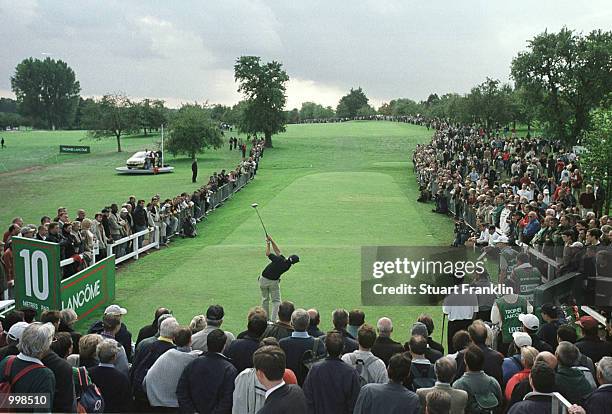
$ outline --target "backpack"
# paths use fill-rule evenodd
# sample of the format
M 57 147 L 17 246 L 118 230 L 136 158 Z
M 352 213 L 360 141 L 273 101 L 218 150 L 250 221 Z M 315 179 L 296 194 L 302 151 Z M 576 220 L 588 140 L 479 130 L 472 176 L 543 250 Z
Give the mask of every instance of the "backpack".
M 495 394 L 491 392 L 485 393 L 477 393 L 473 394 L 470 405 L 471 405 L 470 413 L 481 414 L 492 414 L 495 408 L 499 406 L 499 402 Z
M 370 377 L 369 368 L 378 358 L 374 357 L 370 357 L 364 361 L 362 358 L 357 358 L 355 354 L 350 354 L 350 358 L 351 364 L 357 371 L 359 375 L 360 387 L 362 387 L 367 384 L 373 382 Z
M 40 368 L 44 368 L 44 365 L 36 364 L 29 365 L 21 370 L 13 377 L 11 377 L 11 372 L 13 364 L 17 356 L 9 356 L 5 364 L 3 375 L 3 381 L 0 382 L 0 407 L 9 407 L 8 400 L 9 395 L 12 393 L 13 386 L 23 377 L 33 370 Z
M 412 380 L 412 390 L 416 392 L 417 389 L 424 388 L 429 388 L 435 386 L 436 377 L 433 364 L 425 364 L 417 363 L 419 364 L 412 363 L 410 368 Z
M 319 345 L 321 341 L 319 338 L 315 338 L 314 341 L 313 348 L 305 351 L 302 356 L 301 361 L 299 367 L 300 371 L 299 375 L 302 380 L 304 380 L 312 366 L 318 362 L 326 358 L 326 353 L 320 355 L 318 352 Z
M 77 403 L 77 413 L 103 413 L 105 407 L 104 400 L 99 390 L 95 384 L 90 381 L 86 367 L 77 367 L 78 383 L 75 383 L 75 388 Z
M 592 373 L 589 368 L 588 368 L 584 366 L 574 366 L 572 368 L 581 372 L 593 390 L 597 389 L 597 385 Z

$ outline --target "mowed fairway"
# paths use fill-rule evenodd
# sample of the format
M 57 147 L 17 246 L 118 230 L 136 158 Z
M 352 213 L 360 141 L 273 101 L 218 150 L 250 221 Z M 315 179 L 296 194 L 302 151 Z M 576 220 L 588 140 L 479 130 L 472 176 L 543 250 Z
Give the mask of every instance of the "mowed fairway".
M 452 235 L 450 220 L 431 213 L 430 207 L 416 203 L 417 193 L 410 162 L 411 150 L 415 144 L 429 139 L 430 134 L 425 128 L 384 122 L 356 122 L 343 124 L 289 126 L 286 133 L 275 138 L 275 148 L 266 152 L 256 180 L 211 216 L 201 228 L 201 234 L 197 239 L 183 241 L 127 267 L 118 278 L 117 301 L 128 308 L 127 324 L 135 328 L 148 323 L 155 308 L 162 305 L 171 308 L 181 323 L 188 323 L 193 315 L 204 312 L 209 304 L 220 303 L 226 308 L 225 328 L 237 333 L 245 328 L 247 310 L 260 302 L 257 277 L 268 261 L 264 254 L 264 234 L 250 203 L 257 202 L 267 227 L 285 254 L 299 253 L 302 261 L 288 272 L 281 282 L 283 298 L 294 301 L 297 307 L 316 307 L 321 311 L 324 328 L 329 329 L 332 309 L 339 307 L 351 308 L 360 307 L 360 248 L 365 245 L 446 245 Z M 392 317 L 397 325 L 396 336 L 405 341 L 408 327 L 424 309 L 405 307 L 365 307 L 368 321 L 375 323 L 375 318 L 384 315 Z M 440 321 L 440 308 L 430 308 L 430 312 Z
M 338 307 L 365 309 L 367 322 L 375 324 L 377 318 L 384 315 L 394 319 L 396 340 L 405 341 L 408 336 L 408 328 L 421 312 L 429 312 L 441 323 L 441 308 L 389 307 L 361 307 L 360 302 L 360 254 L 362 245 L 447 245 L 452 239 L 452 221 L 431 212 L 431 205 L 417 204 L 418 191 L 412 171 L 411 154 L 416 144 L 428 141 L 433 133 L 422 127 L 389 122 L 352 122 L 339 124 L 288 125 L 286 133 L 274 137 L 274 148 L 266 150 L 257 178 L 199 225 L 200 234 L 196 239 L 178 240 L 169 247 L 122 267 L 118 273 L 116 302 L 129 309 L 125 320 L 133 333 L 151 321 L 154 309 L 159 306 L 169 307 L 182 324 L 187 324 L 195 314 L 204 313 L 209 304 L 220 303 L 226 308 L 225 328 L 236 333 L 245 329 L 247 309 L 260 303 L 257 277 L 267 263 L 263 231 L 250 203 L 257 202 L 266 226 L 285 254 L 298 254 L 302 260 L 283 277 L 281 285 L 283 299 L 291 300 L 299 307 L 316 307 L 322 312 L 322 329 L 329 329 L 332 310 Z M 181 170 L 173 177 L 147 177 L 146 182 L 139 177 L 116 177 L 100 167 L 97 187 L 104 188 L 106 200 L 114 194 L 121 202 L 131 191 L 139 197 L 159 191 L 162 195 L 191 190 L 188 162 L 178 162 Z M 28 207 L 38 213 L 52 212 L 66 192 L 65 188 L 48 204 L 43 201 L 53 190 L 49 187 L 40 194 L 41 205 Z M 221 149 L 208 154 L 210 165 L 227 164 L 236 157 Z M 20 211 L 12 200 L 2 213 Z M 82 327 L 101 315 L 99 311 L 81 323 Z M 76 208 L 78 199 L 72 194 L 69 206 Z M 87 168 L 78 163 L 79 172 Z

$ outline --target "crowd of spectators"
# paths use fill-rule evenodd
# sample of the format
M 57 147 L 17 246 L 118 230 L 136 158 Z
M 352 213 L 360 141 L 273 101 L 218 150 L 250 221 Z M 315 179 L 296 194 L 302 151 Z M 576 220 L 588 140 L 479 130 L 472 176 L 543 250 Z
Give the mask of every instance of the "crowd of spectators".
M 501 241 L 506 244 L 530 246 L 558 263 L 559 274 L 571 271 L 583 271 L 595 276 L 594 261 L 599 251 L 609 252 L 612 238 L 612 223 L 603 211 L 607 194 L 599 180 L 590 181 L 581 173 L 579 152 L 565 148 L 559 141 L 539 137 L 523 138 L 510 131 L 487 133 L 481 128 L 457 125 L 436 121 L 434 135 L 430 143 L 417 146 L 413 156 L 414 170 L 420 186 L 420 201 L 435 200 L 435 212 L 455 215 L 457 222 L 453 245 L 474 244 L 481 246 L 493 246 Z
M 61 260 L 73 258 L 73 262 L 62 267 L 63 277 L 67 278 L 93 263 L 106 257 L 109 245 L 116 244 L 113 253 L 118 259 L 132 250 L 134 240 L 117 244 L 118 241 L 141 231 L 158 229 L 161 246 L 168 246 L 174 236 L 193 237 L 197 234 L 196 223 L 202 220 L 215 206 L 214 200 L 223 188 L 228 188 L 230 194 L 242 176 L 252 177 L 256 175 L 260 159 L 263 155 L 264 145 L 262 140 L 252 139 L 250 153 L 233 169 L 229 171 L 223 170 L 213 173 L 205 184 L 190 193 L 184 192 L 171 198 L 162 199 L 159 193 L 147 200 L 132 195 L 122 204 L 113 203 L 90 215 L 83 209 L 78 210 L 72 220 L 66 207 L 59 207 L 54 218 L 43 216 L 38 224 L 25 224 L 21 217 L 14 218 L 3 236 L 0 248 L 0 292 L 4 292 L 4 299 L 13 299 L 14 276 L 12 244 L 12 236 L 36 239 L 60 244 Z M 143 235 L 137 238 L 139 246 L 152 241 L 153 234 L 149 232 L 147 236 Z
M 572 404 L 571 413 L 607 413 L 612 404 L 612 344 L 597 337 L 597 321 L 590 317 L 580 318 L 581 339 L 573 326 L 549 319 L 548 328 L 553 327 L 556 345 L 543 344 L 544 326 L 534 329 L 529 319 L 522 317 L 522 328 L 514 332 L 507 352 L 503 354 L 491 348 L 493 331 L 479 318 L 453 335 L 454 353 L 445 353 L 444 346 L 432 339 L 435 327 L 431 315 L 421 314 L 407 332 L 395 332 L 391 318 L 381 317 L 371 324 L 363 311 L 336 309 L 331 315 L 329 331 L 321 331 L 321 318 L 317 310 L 296 308 L 292 302 L 284 301 L 279 308 L 279 321 L 269 321 L 262 307 L 254 307 L 247 313 L 245 330 L 235 335 L 222 327 L 226 312 L 220 304 L 210 305 L 204 314 L 194 316 L 190 323 L 181 324 L 168 308 L 160 307 L 154 311 L 152 322 L 140 328 L 134 343 L 131 331 L 122 320 L 127 310 L 117 305 L 107 307 L 102 318 L 81 334 L 74 330 L 75 315 L 72 310 L 46 311 L 39 315 L 29 309 L 6 314 L 0 336 L 0 382 L 13 378 L 26 368 L 32 366 L 13 386 L 12 392 L 49 394 L 53 412 L 75 412 L 77 405 L 86 405 L 91 398 L 84 400 L 83 377 L 96 386 L 94 394 L 102 402 L 105 412 L 180 412 L 253 414 L 258 413 L 489 413 L 551 413 L 554 392 L 559 393 Z M 355 337 L 349 332 L 351 315 L 360 317 Z

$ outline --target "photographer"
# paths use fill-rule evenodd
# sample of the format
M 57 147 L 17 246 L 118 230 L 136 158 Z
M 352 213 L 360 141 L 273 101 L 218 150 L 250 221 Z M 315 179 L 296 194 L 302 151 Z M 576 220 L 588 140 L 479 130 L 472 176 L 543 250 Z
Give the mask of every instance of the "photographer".
M 455 227 L 454 232 L 455 234 L 455 238 L 452 245 L 454 247 L 463 246 L 470 236 L 470 230 L 465 223 L 463 219 L 461 219 L 455 222 Z

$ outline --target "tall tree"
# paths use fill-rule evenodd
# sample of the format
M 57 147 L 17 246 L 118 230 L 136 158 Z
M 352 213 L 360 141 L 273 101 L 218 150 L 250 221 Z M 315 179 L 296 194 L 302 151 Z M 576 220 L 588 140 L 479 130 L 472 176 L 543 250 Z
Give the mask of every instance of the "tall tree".
M 90 135 L 97 138 L 112 137 L 116 137 L 117 147 L 117 151 L 121 153 L 121 137 L 127 134 L 133 133 L 139 131 L 138 111 L 127 96 L 119 94 L 106 94 L 99 101 L 89 103 L 83 110 L 83 115 L 82 122 L 84 127 L 88 129 Z
M 360 86 L 359 88 L 355 89 L 351 88 L 350 92 L 346 95 L 341 98 L 336 109 L 336 114 L 338 117 L 347 118 L 357 116 L 359 110 L 364 107 L 368 105 L 368 99 Z
M 488 128 L 491 128 L 495 124 L 505 125 L 512 121 L 513 115 L 513 110 L 512 89 L 508 84 L 502 85 L 500 81 L 488 78 L 484 82 L 471 89 L 470 93 L 466 97 L 466 109 L 469 116 L 474 120 L 478 120 Z M 460 120 L 460 117 L 455 118 Z
M 222 134 L 216 122 L 211 119 L 210 114 L 205 108 L 196 104 L 191 105 L 183 105 L 173 116 L 170 123 L 170 132 L 167 147 L 168 151 L 174 155 L 181 154 L 186 154 L 194 161 L 197 155 L 208 148 L 219 148 L 222 144 Z
M 581 163 L 583 166 L 583 172 L 588 179 L 599 179 L 606 190 L 606 197 L 603 215 L 607 215 L 610 207 L 610 201 L 612 197 L 612 110 L 612 106 L 608 106 L 595 109 L 591 114 L 592 118 L 591 127 L 583 136 L 580 143 L 586 148 L 585 154 L 581 154 Z
M 576 33 L 564 27 L 558 34 L 545 32 L 534 37 L 528 44 L 528 50 L 520 53 L 512 60 L 511 73 L 518 87 L 526 89 L 543 98 L 538 104 L 539 118 L 544 121 L 547 132 L 552 136 L 562 139 L 566 145 L 574 144 L 583 131 L 588 128 L 590 110 L 596 107 L 607 92 L 612 91 L 612 32 L 594 31 L 585 36 Z
M 323 107 L 322 105 L 312 102 L 303 102 L 299 113 L 301 119 L 322 119 L 331 118 L 335 116 L 334 110 L 330 107 Z
M 19 114 L 28 117 L 50 129 L 65 127 L 72 125 L 79 99 L 80 85 L 73 70 L 64 61 L 47 58 L 43 60 L 35 59 L 30 57 L 18 64 L 15 70 L 15 74 L 11 78 L 11 85 L 17 99 Z
M 145 136 L 153 129 L 156 129 L 167 122 L 167 110 L 165 107 L 163 100 L 146 98 L 134 105 L 137 111 L 138 119 L 141 129 L 142 127 Z
M 246 103 L 242 113 L 242 119 L 238 127 L 245 133 L 264 133 L 266 147 L 272 147 L 272 135 L 281 132 L 285 131 L 286 118 L 283 111 L 286 101 L 286 82 L 290 79 L 284 70 L 281 63 L 274 61 L 262 64 L 260 56 L 243 56 L 238 58 L 234 67 L 235 79 L 239 84 L 238 91 L 244 94 Z

